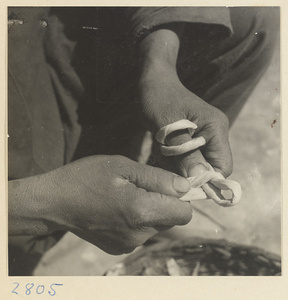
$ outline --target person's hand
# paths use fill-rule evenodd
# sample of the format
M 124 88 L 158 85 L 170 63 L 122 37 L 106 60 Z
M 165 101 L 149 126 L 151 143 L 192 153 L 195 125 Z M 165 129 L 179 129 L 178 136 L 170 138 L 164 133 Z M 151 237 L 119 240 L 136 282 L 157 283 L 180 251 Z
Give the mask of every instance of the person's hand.
M 232 157 L 228 137 L 229 122 L 225 114 L 216 108 L 210 105 L 185 88 L 179 80 L 176 69 L 176 64 L 179 46 L 179 37 L 181 34 L 181 26 L 171 24 L 168 29 L 160 29 L 153 32 L 149 35 L 139 44 L 138 49 L 140 76 L 138 87 L 137 95 L 147 127 L 155 134 L 162 127 L 182 119 L 187 119 L 195 123 L 198 127 L 192 137 L 204 136 L 206 143 L 200 150 L 195 150 L 185 154 L 175 157 L 176 163 L 181 174 L 186 177 L 199 175 L 206 170 L 206 160 L 213 166 L 215 170 L 220 172 L 226 177 L 230 175 L 232 171 Z M 166 144 L 172 146 L 179 145 L 192 139 L 187 130 L 180 130 L 171 134 L 166 139 Z
M 191 204 L 179 200 L 190 188 L 189 182 L 184 178 L 164 170 L 134 162 L 121 156 L 91 156 L 74 162 L 58 169 L 40 176 L 31 184 L 26 185 L 26 192 L 33 187 L 33 196 L 29 195 L 26 205 L 21 202 L 14 204 L 14 216 L 13 212 L 13 202 L 11 194 L 10 222 L 13 230 L 13 221 L 21 220 L 19 209 L 21 205 L 25 205 L 25 212 L 24 221 L 21 228 L 31 235 L 35 234 L 34 230 L 40 230 L 39 234 L 43 233 L 40 229 L 47 226 L 47 233 L 61 230 L 70 231 L 75 234 L 111 254 L 119 254 L 129 252 L 160 231 L 167 229 L 175 225 L 183 225 L 189 222 L 192 216 Z M 32 201 L 31 210 L 27 210 L 28 201 Z M 18 212 L 18 218 L 13 218 Z
M 142 108 L 147 124 L 155 134 L 161 127 L 182 119 L 187 119 L 195 123 L 198 127 L 195 131 L 193 137 L 203 136 L 207 143 L 199 150 L 192 151 L 174 158 L 177 163 L 183 176 L 192 176 L 199 175 L 205 168 L 206 160 L 213 166 L 215 170 L 219 171 L 226 177 L 230 175 L 232 171 L 232 157 L 228 137 L 229 122 L 227 117 L 221 111 L 210 105 L 185 88 L 179 80 L 176 74 L 171 70 L 158 66 L 158 70 L 154 70 L 146 74 L 147 77 L 140 82 L 138 91 L 140 96 Z M 167 145 L 179 145 L 191 139 L 191 137 L 185 129 L 171 134 L 166 139 Z

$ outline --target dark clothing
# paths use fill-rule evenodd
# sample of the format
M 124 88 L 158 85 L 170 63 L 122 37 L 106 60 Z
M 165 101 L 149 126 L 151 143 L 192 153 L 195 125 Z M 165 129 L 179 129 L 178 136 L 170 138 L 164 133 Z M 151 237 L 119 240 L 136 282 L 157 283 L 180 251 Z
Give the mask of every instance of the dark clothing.
M 8 67 L 9 75 L 9 180 L 19 179 L 47 172 L 67 164 L 73 159 L 92 154 L 121 154 L 136 159 L 145 128 L 141 125 L 137 111 L 137 100 L 134 96 L 137 82 L 137 62 L 135 58 L 135 51 L 138 41 L 157 28 L 168 23 L 181 22 L 185 24 L 177 65 L 179 77 L 186 87 L 206 101 L 224 111 L 233 122 L 266 68 L 273 51 L 279 29 L 279 8 L 273 8 L 180 7 L 90 8 L 42 8 L 10 8 L 9 13 Z M 10 243 L 10 275 L 21 275 L 19 264 L 16 252 L 21 251 L 42 254 L 64 234 L 60 232 L 48 237 L 29 238 L 11 238 Z

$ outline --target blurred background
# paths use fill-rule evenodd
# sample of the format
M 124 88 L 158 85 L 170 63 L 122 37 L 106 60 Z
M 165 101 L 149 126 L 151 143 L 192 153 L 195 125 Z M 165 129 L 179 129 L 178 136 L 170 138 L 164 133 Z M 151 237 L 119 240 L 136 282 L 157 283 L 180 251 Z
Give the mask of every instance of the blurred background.
M 212 201 L 199 201 L 193 203 L 195 209 L 192 222 L 185 226 L 178 226 L 163 234 L 159 238 L 176 240 L 184 238 L 197 237 L 217 239 L 224 239 L 238 244 L 255 246 L 276 254 L 281 254 L 281 153 L 280 126 L 281 122 L 280 115 L 280 80 L 279 76 L 280 64 L 279 45 L 270 66 L 250 97 L 230 131 L 230 139 L 234 162 L 234 169 L 231 179 L 238 181 L 242 187 L 243 193 L 241 202 L 236 207 L 226 208 L 220 207 Z M 61 241 L 44 255 L 34 274 L 38 276 L 53 275 L 79 276 L 100 275 L 128 255 L 116 256 L 108 255 L 101 250 L 68 232 Z M 210 217 L 206 216 L 198 210 L 205 211 Z

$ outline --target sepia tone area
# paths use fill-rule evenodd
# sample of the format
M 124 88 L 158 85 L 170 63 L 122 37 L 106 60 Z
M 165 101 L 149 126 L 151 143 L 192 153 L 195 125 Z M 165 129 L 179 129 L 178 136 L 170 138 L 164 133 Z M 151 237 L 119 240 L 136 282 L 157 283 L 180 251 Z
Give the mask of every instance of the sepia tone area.
M 279 76 L 280 62 L 279 47 L 269 68 L 255 89 L 230 131 L 230 139 L 234 160 L 234 170 L 231 178 L 240 182 L 243 190 L 242 199 L 238 206 L 226 209 L 218 206 L 213 201 L 193 202 L 195 208 L 193 220 L 186 226 L 174 228 L 158 237 L 160 239 L 170 239 L 174 241 L 178 239 L 196 237 L 218 239 L 223 239 L 241 245 L 247 245 L 259 247 L 267 251 L 277 254 L 281 254 L 281 156 L 280 147 L 281 143 L 280 134 L 280 83 Z M 35 275 L 76 275 L 80 276 L 95 275 L 101 275 L 128 255 L 116 256 L 108 255 L 96 247 L 84 241 L 69 232 L 58 244 L 46 253 L 35 271 Z M 202 211 L 210 216 L 209 218 L 198 210 Z

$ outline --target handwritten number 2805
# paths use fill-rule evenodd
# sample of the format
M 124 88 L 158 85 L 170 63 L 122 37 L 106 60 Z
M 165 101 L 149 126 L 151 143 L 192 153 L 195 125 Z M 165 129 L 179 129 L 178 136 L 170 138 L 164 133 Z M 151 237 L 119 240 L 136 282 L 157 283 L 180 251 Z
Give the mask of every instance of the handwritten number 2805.
M 55 296 L 56 294 L 55 286 L 62 286 L 63 284 L 52 283 L 50 286 L 50 290 L 49 288 L 48 293 L 51 296 Z M 25 286 L 25 294 L 28 295 L 29 295 L 33 293 L 32 291 L 34 286 L 34 283 L 27 283 Z M 43 285 L 38 285 L 36 288 L 35 293 L 39 295 L 44 293 L 45 291 L 45 286 Z M 16 282 L 12 283 L 16 285 L 12 292 L 13 293 L 18 295 L 18 291 L 17 290 L 20 285 L 18 282 Z

